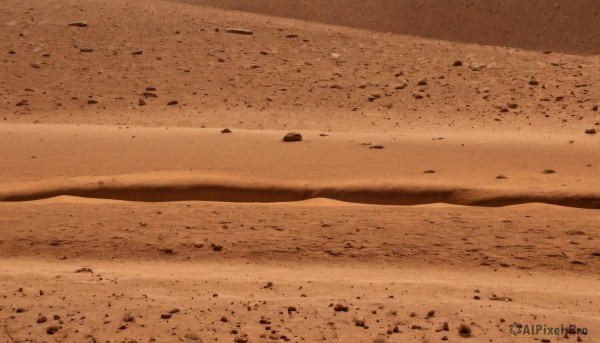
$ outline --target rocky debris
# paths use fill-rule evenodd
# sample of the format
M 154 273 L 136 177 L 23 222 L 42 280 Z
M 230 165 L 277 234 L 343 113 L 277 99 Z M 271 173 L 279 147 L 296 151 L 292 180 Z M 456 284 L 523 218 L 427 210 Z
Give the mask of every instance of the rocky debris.
M 540 85 L 539 84 L 539 81 L 535 79 L 531 79 L 529 82 L 529 85 L 536 86 Z
M 463 65 L 462 61 L 458 60 L 456 60 L 453 64 L 454 67 L 458 67 L 463 66 Z
M 84 48 L 80 48 L 80 52 L 89 53 L 95 51 L 91 48 L 82 47 Z
M 434 174 L 435 172 L 435 170 L 425 170 L 424 173 L 427 174 Z
M 68 26 L 73 27 L 78 27 L 82 28 L 84 27 L 88 27 L 88 24 L 85 22 L 72 22 L 74 23 L 69 23 Z
M 251 30 L 239 28 L 228 28 L 224 30 L 227 33 L 237 34 L 246 35 L 253 35 L 253 31 Z
M 338 53 L 331 53 L 331 55 L 330 55 L 332 59 L 336 59 L 340 58 L 340 54 Z
M 269 54 L 270 53 L 266 50 L 262 50 L 258 53 L 260 53 L 260 55 L 264 55 L 265 56 Z
M 597 130 L 594 128 L 590 128 L 592 129 L 587 129 L 585 130 L 585 134 L 587 134 L 592 135 L 597 134 Z
M 237 337 L 234 339 L 234 343 L 247 343 L 249 342 L 248 338 L 244 337 Z
M 374 149 L 379 150 L 384 149 L 384 146 L 380 145 L 372 145 L 374 146 L 370 146 L 369 149 Z
M 91 104 L 97 104 L 98 102 L 98 101 L 91 99 L 90 98 L 87 102 L 87 104 L 93 105 Z
M 469 65 L 469 69 L 471 69 L 473 71 L 482 71 L 488 67 L 487 64 L 475 63 Z
M 232 133 L 232 131 L 230 129 L 226 128 L 225 128 L 221 130 L 221 133 L 225 134 Z
M 503 175 L 499 175 L 495 178 L 498 179 L 507 179 L 507 177 Z
M 297 312 L 297 308 L 293 306 L 289 306 L 287 310 L 289 314 L 290 313 L 293 312 Z
M 290 34 L 286 34 L 285 38 L 297 38 L 298 36 L 297 34 L 293 34 L 289 33 Z
M 147 92 L 142 93 L 143 96 L 147 98 L 149 97 L 156 98 L 158 97 L 158 95 L 153 93 Z
M 27 309 L 19 307 L 20 308 L 16 308 L 15 312 L 18 313 L 23 313 L 27 311 Z
M 171 313 L 163 313 L 165 314 L 161 314 L 161 318 L 164 319 L 169 319 L 173 316 L 172 315 Z
M 520 106 L 516 103 L 509 103 L 507 104 L 508 108 L 512 109 L 516 109 Z
M 132 52 L 132 55 L 142 55 L 143 53 L 143 51 L 140 50 Z
M 283 137 L 283 141 L 286 142 L 297 142 L 302 141 L 302 136 L 300 133 L 296 132 L 290 132 Z
M 333 309 L 334 309 L 335 312 L 348 312 L 349 308 L 347 308 L 349 307 L 339 303 L 335 305 Z
M 448 322 L 444 322 L 442 328 L 443 331 L 449 331 L 449 326 Z
M 435 316 L 435 312 L 436 311 L 432 310 L 428 312 L 426 318 L 427 319 L 431 318 Z
M 598 105 L 594 105 L 592 108 L 592 110 L 597 112 L 598 110 L 599 112 L 599 106 Z
M 273 282 L 269 282 L 264 286 L 262 287 L 265 289 L 272 289 L 274 285 Z
M 426 79 L 422 79 L 418 81 L 417 84 L 419 86 L 424 86 L 428 84 L 428 81 Z
M 361 327 L 365 327 L 365 320 L 361 319 L 356 319 L 355 322 L 355 326 Z
M 75 271 L 75 273 L 93 273 L 93 270 L 90 268 L 89 268 L 83 267 L 85 268 L 81 268 Z
M 552 174 L 556 173 L 556 171 L 552 169 L 545 169 L 545 170 L 541 172 L 544 174 Z
M 164 249 L 159 249 L 159 251 L 165 254 L 170 255 L 172 255 L 176 252 L 173 249 L 169 248 L 162 248 Z
M 220 318 L 221 323 L 222 322 L 226 322 L 225 323 L 229 321 L 227 317 L 223 316 Z
M 149 92 L 153 92 L 157 91 L 157 88 L 153 87 L 146 87 L 145 90 Z
M 394 89 L 399 90 L 401 90 L 407 87 L 407 84 L 405 83 L 400 83 L 402 84 L 398 84 L 394 86 Z
M 166 104 L 169 106 L 173 106 L 178 104 L 179 102 L 175 100 L 171 100 L 173 101 L 170 101 Z
M 141 98 L 139 98 L 138 101 L 138 106 L 145 106 L 146 104 L 145 100 Z
M 41 324 L 47 322 L 47 317 L 42 315 L 40 315 L 37 320 L 36 323 Z
M 17 108 L 18 107 L 23 106 L 27 106 L 29 105 L 28 100 L 22 100 L 16 103 Z
M 211 244 L 211 247 L 213 251 L 215 251 L 219 252 L 223 250 L 223 246 L 219 245 Z

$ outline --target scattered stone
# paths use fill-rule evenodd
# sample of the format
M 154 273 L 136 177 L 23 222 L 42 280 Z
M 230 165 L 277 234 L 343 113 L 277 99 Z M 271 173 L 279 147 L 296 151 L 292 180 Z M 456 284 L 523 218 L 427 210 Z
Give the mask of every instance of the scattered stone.
M 340 58 L 340 54 L 338 53 L 331 53 L 331 58 L 336 59 Z
M 143 53 L 143 51 L 140 50 L 132 52 L 132 55 L 142 55 Z
M 539 81 L 535 79 L 531 79 L 529 82 L 529 85 L 536 86 L 540 85 L 539 84 Z
M 173 249 L 169 248 L 162 248 L 164 249 L 159 249 L 159 251 L 165 254 L 170 255 L 172 255 L 176 252 Z
M 226 128 L 222 130 L 221 129 L 221 133 L 225 134 L 232 133 L 232 131 L 230 129 Z
M 47 322 L 47 317 L 42 315 L 40 315 L 37 320 L 38 325 L 39 324 Z
M 272 289 L 274 285 L 273 282 L 269 282 L 262 288 L 267 289 Z
M 150 97 L 156 98 L 159 96 L 153 93 L 148 92 L 145 92 L 141 94 L 147 98 Z
M 283 141 L 286 142 L 297 142 L 302 141 L 302 136 L 300 133 L 296 132 L 290 132 L 283 137 Z
M 95 51 L 91 48 L 80 48 L 80 52 L 84 52 L 87 53 Z
M 293 312 L 297 312 L 297 308 L 293 306 L 289 306 L 287 310 L 289 314 L 290 313 Z
M 213 251 L 222 251 L 223 247 L 224 246 L 219 245 L 211 244 L 211 247 Z
M 28 106 L 29 104 L 28 105 L 28 100 L 22 100 L 18 102 L 17 102 L 16 106 L 18 107 L 23 106 Z
M 75 273 L 92 273 L 93 275 L 93 270 L 90 268 L 83 267 L 85 268 L 81 268 L 75 271 Z
M 417 85 L 420 86 L 424 86 L 428 84 L 427 80 L 423 79 L 422 79 L 418 81 Z
M 248 338 L 244 337 L 237 337 L 234 339 L 234 343 L 248 343 Z
M 443 325 L 442 329 L 444 330 L 442 331 L 449 331 L 449 326 L 448 322 L 444 322 Z
M 552 169 L 546 169 L 541 173 L 546 174 L 552 174 L 556 173 L 556 171 Z
M 435 316 L 435 312 L 436 311 L 432 310 L 428 312 L 426 318 L 427 319 L 431 318 Z
M 592 129 L 587 129 L 585 130 L 585 134 L 587 134 L 592 135 L 597 134 L 597 130 L 594 128 L 590 128 Z
M 503 175 L 499 175 L 495 178 L 498 179 L 507 179 L 507 177 Z
M 181 312 L 180 311 L 180 310 L 179 308 L 175 308 L 171 310 L 170 309 L 169 313 L 173 314 Z
M 355 326 L 362 327 L 366 326 L 365 325 L 365 320 L 357 319 L 355 321 Z
M 297 34 L 293 34 L 289 33 L 291 34 L 286 34 L 285 38 L 286 37 L 287 38 L 297 38 L 298 36 Z
M 462 61 L 458 60 L 456 60 L 453 64 L 454 67 L 458 67 L 463 66 L 463 65 Z
M 235 28 L 228 28 L 224 30 L 227 33 L 239 34 L 244 35 L 253 35 L 253 31 L 247 29 Z
M 260 53 L 262 55 L 267 55 L 270 53 L 266 50 L 261 50 Z
M 82 28 L 84 27 L 88 27 L 88 24 L 85 22 L 75 22 L 68 24 L 68 26 L 73 27 L 78 27 Z
M 436 172 L 433 170 L 427 170 L 423 172 L 426 174 L 433 174 Z
M 27 311 L 27 309 L 23 308 L 19 308 L 21 307 L 17 308 L 16 308 L 15 312 L 18 313 L 23 313 Z
M 506 106 L 508 106 L 508 108 L 512 109 L 516 109 L 520 106 L 518 104 L 514 103 L 510 103 Z
M 224 316 L 220 318 L 220 321 L 223 322 L 228 322 L 228 319 Z
M 380 145 L 372 145 L 374 146 L 370 146 L 369 149 L 376 149 L 381 150 L 379 149 L 384 149 L 384 146 Z
M 145 100 L 141 98 L 139 98 L 138 103 L 139 106 L 145 106 L 146 104 Z
M 87 104 L 97 104 L 98 102 L 98 101 L 91 99 L 90 98 L 87 102 Z
M 161 314 L 161 318 L 164 319 L 170 319 L 172 316 L 172 314 L 168 313 L 164 313 L 166 314 Z
M 178 101 L 174 100 L 167 103 L 168 106 L 173 106 L 178 104 Z
M 336 304 L 334 307 L 334 311 L 339 312 L 348 312 L 349 307 L 341 304 Z
M 596 105 L 592 107 L 592 110 L 597 112 L 598 110 L 599 112 L 599 107 L 600 106 Z

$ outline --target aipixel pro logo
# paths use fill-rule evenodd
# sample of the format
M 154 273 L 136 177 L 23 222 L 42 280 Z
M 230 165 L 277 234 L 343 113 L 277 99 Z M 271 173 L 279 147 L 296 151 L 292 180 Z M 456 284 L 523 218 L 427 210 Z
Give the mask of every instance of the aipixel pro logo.
M 569 325 L 551 326 L 543 324 L 535 324 L 525 325 L 515 322 L 509 326 L 509 331 L 512 335 L 516 336 L 521 335 L 542 335 L 546 336 L 559 335 L 571 334 L 575 335 L 589 335 L 589 330 L 585 327 L 579 327 L 576 325 Z

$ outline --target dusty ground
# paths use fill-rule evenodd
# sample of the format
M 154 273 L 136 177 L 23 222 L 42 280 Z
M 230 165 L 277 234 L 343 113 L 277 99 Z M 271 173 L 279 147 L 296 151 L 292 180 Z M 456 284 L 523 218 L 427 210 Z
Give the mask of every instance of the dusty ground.
M 236 1 L 93 0 L 5 1 L 0 4 L 0 342 L 274 342 L 432 342 L 436 341 L 511 342 L 598 341 L 600 289 L 600 140 L 594 130 L 600 129 L 600 80 L 596 17 L 600 8 L 592 1 L 555 2 L 481 1 L 352 1 L 244 2 Z M 511 335 L 510 324 L 557 326 L 573 324 L 589 330 L 588 334 Z M 285 143 L 281 138 L 290 131 L 301 131 L 303 142 Z M 251 29 L 252 35 L 228 33 L 227 28 Z M 472 332 L 460 335 L 461 324 Z

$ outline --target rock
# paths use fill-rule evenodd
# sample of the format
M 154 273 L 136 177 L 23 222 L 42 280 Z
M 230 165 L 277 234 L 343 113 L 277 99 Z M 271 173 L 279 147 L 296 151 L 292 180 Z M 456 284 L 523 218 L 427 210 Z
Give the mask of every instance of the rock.
M 469 325 L 462 323 L 459 327 L 458 332 L 459 330 L 459 335 L 463 337 L 470 337 L 472 332 L 472 331 Z
M 17 308 L 16 308 L 15 312 L 18 313 L 23 313 L 27 311 L 27 309 L 23 308 L 19 308 L 21 307 Z
M 180 309 L 176 308 L 173 309 L 168 312 L 172 314 L 173 314 L 181 312 L 180 311 Z
M 597 112 L 599 110 L 599 106 L 597 105 L 596 105 L 592 107 L 592 110 Z
M 228 133 L 232 133 L 232 131 L 230 129 L 226 128 L 222 130 L 221 129 L 221 133 L 227 134 Z
M 144 52 L 139 50 L 137 51 L 132 52 L 132 55 L 142 55 L 143 53 Z
M 592 135 L 597 134 L 597 130 L 594 128 L 590 128 L 592 129 L 587 129 L 585 130 L 585 134 L 587 134 Z
M 253 35 L 253 31 L 247 29 L 237 28 L 228 28 L 224 30 L 227 33 L 237 34 L 246 35 Z
M 164 319 L 170 319 L 172 316 L 172 314 L 168 313 L 164 313 L 166 314 L 161 314 L 161 318 Z
M 293 306 L 289 306 L 287 310 L 289 314 L 290 313 L 293 312 L 297 312 L 297 308 Z
M 430 318 L 435 316 L 435 312 L 436 311 L 432 310 L 428 312 L 426 318 Z
M 29 104 L 28 105 L 28 100 L 23 100 L 19 101 L 16 105 L 17 107 L 24 106 L 28 106 Z
M 141 98 L 139 98 L 138 101 L 138 105 L 141 106 L 145 106 L 146 104 L 145 100 Z
M 228 319 L 224 316 L 220 318 L 220 321 L 223 322 L 228 322 Z
M 556 171 L 552 169 L 546 169 L 541 173 L 546 174 L 552 174 L 556 173 Z
M 356 319 L 355 322 L 355 326 L 364 327 L 365 325 L 365 320 L 360 319 Z
M 83 47 L 85 48 L 80 48 L 80 52 L 83 52 L 87 53 L 95 51 L 91 48 L 87 48 Z
M 332 53 L 331 56 L 331 58 L 336 59 L 340 58 L 340 54 L 338 53 Z
M 290 132 L 283 137 L 283 141 L 286 142 L 297 142 L 302 141 L 302 136 L 300 133 L 296 132 Z
M 269 52 L 265 50 L 261 50 L 260 53 L 262 55 L 268 55 L 269 53 Z
M 248 343 L 248 338 L 244 337 L 237 337 L 234 339 L 234 343 Z
M 199 339 L 198 335 L 197 335 L 193 333 L 189 333 L 185 334 L 184 338 L 188 340 L 196 341 L 200 340 Z
M 374 146 L 370 146 L 369 149 L 376 149 L 381 150 L 379 149 L 384 149 L 384 146 L 380 145 L 372 145 Z
M 449 326 L 448 322 L 444 322 L 443 325 L 442 329 L 444 330 L 442 331 L 449 331 Z
M 91 99 L 90 98 L 87 102 L 87 104 L 97 104 L 98 102 L 98 101 Z
M 211 247 L 213 251 L 218 251 L 218 252 L 222 251 L 223 247 L 224 246 L 219 245 L 211 244 Z
M 463 65 L 462 61 L 458 60 L 454 62 L 453 65 L 453 66 L 458 67 L 463 66 Z
M 512 109 L 516 109 L 520 106 L 518 104 L 514 103 L 511 103 L 507 104 L 508 108 Z
M 51 325 L 53 326 L 49 326 L 46 330 L 46 332 L 48 335 L 52 335 L 59 331 L 60 327 L 56 325 Z
M 403 89 L 407 87 L 407 84 L 405 83 L 401 83 L 403 84 L 399 84 L 395 86 L 394 85 L 394 89 L 399 90 Z
M 39 324 L 47 322 L 47 317 L 42 315 L 40 315 L 37 320 L 38 325 Z
M 433 170 L 427 170 L 423 172 L 426 174 L 433 174 L 436 172 Z
M 297 34 L 293 34 L 289 33 L 291 34 L 286 34 L 285 38 L 286 37 L 287 38 L 297 38 L 298 36 Z
M 173 106 L 178 104 L 178 101 L 174 100 L 167 103 L 168 106 Z
M 539 81 L 534 79 L 532 79 L 529 81 L 529 85 L 536 86 L 540 85 L 539 84 Z
M 348 312 L 349 307 L 338 303 L 334 307 L 334 311 L 339 312 Z
M 75 22 L 68 24 L 68 26 L 73 27 L 78 27 L 82 28 L 84 27 L 88 27 L 88 24 L 85 22 Z
M 427 80 L 423 79 L 422 79 L 418 81 L 417 85 L 420 86 L 424 86 L 428 84 Z
M 75 271 L 75 273 L 93 273 L 93 270 L 90 268 L 89 268 L 83 267 L 85 268 L 81 268 Z
M 498 179 L 507 179 L 507 177 L 503 175 L 499 175 L 495 178 Z

